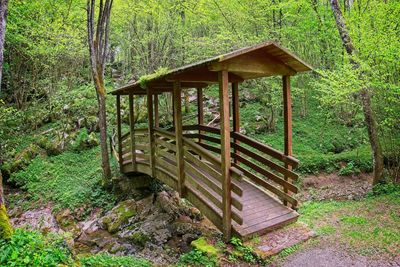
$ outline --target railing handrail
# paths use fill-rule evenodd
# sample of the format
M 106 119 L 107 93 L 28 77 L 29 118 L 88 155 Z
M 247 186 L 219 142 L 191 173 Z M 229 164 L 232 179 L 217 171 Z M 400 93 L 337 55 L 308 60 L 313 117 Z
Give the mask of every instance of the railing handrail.
M 297 167 L 299 163 L 299 160 L 291 156 L 286 155 L 278 150 L 272 147 L 260 142 L 240 133 L 231 131 L 231 137 L 252 147 L 279 160 L 285 163 L 289 164 L 294 167 Z M 187 127 L 188 130 L 195 129 L 216 134 L 220 134 L 220 129 L 215 127 L 203 125 L 191 125 Z

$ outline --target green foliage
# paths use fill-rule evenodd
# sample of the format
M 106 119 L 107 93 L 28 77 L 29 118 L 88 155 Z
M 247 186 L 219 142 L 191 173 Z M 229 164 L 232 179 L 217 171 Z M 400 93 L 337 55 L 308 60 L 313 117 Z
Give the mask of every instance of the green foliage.
M 285 257 L 286 257 L 294 253 L 299 250 L 300 246 L 301 245 L 295 245 L 290 247 L 289 247 L 282 250 L 279 254 L 280 256 Z
M 20 229 L 17 229 L 9 241 L 0 240 L 0 262 L 1 266 L 38 266 L 36 267 L 45 266 L 57 266 L 60 264 L 71 264 L 72 262 L 71 254 L 61 236 L 50 234 L 45 236 L 38 232 L 32 232 Z
M 344 223 L 351 224 L 355 224 L 362 225 L 367 223 L 367 219 L 362 217 L 356 216 L 344 216 L 340 218 L 340 221 Z
M 100 155 L 98 147 L 93 149 L 87 150 L 80 153 L 66 152 L 57 156 L 45 158 L 40 157 L 35 159 L 25 170 L 11 174 L 11 180 L 26 189 L 34 201 L 40 200 L 46 202 L 51 201 L 55 204 L 55 208 L 69 208 L 73 209 L 82 205 L 97 206 L 105 208 L 112 206 L 115 201 L 114 196 L 103 189 L 101 185 L 102 173 L 100 163 Z
M 217 265 L 216 257 L 208 256 L 206 253 L 196 249 L 193 250 L 187 253 L 181 255 L 177 264 L 177 266 L 203 266 L 212 267 Z
M 231 253 L 231 258 L 232 260 L 238 257 L 245 261 L 246 262 L 255 264 L 253 263 L 255 263 L 259 260 L 253 251 L 253 248 L 244 245 L 241 239 L 236 237 L 232 237 L 230 241 L 230 242 L 234 247 L 236 251 L 237 252 Z
M 77 136 L 75 140 L 72 143 L 72 147 L 73 151 L 77 152 L 94 147 L 94 146 L 98 145 L 98 141 L 96 136 L 93 132 L 89 134 L 86 128 L 84 128 L 79 131 Z
M 350 161 L 347 165 L 341 168 L 338 173 L 340 175 L 346 175 L 359 174 L 361 172 L 360 169 L 358 169 L 353 161 Z
M 84 257 L 79 259 L 81 264 L 82 264 L 82 267 L 147 267 L 151 266 L 150 262 L 146 260 L 142 259 L 140 259 L 130 256 L 115 256 L 104 254 L 98 254 L 88 257 Z
M 374 186 L 370 192 L 368 194 L 369 197 L 375 197 L 385 195 L 395 195 L 400 196 L 400 185 L 392 183 L 393 182 L 383 182 Z
M 208 242 L 207 241 L 205 237 L 201 237 L 197 239 L 192 241 L 191 244 L 194 248 L 207 254 L 208 255 L 212 256 L 216 256 L 218 253 L 218 249 Z

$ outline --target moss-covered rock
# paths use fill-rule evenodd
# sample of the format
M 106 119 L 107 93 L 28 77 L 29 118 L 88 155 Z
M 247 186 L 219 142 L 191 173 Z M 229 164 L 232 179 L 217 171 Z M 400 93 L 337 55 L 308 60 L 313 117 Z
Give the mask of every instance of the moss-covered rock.
M 13 229 L 10 223 L 6 208 L 4 204 L 1 204 L 0 207 L 0 239 L 10 239 L 13 233 Z
M 133 234 L 132 234 L 129 239 L 133 242 L 132 243 L 142 247 L 146 244 L 147 241 L 151 241 L 149 240 L 151 239 L 149 235 L 142 232 L 137 232 Z
M 201 237 L 196 240 L 192 241 L 191 244 L 194 248 L 211 256 L 217 256 L 219 250 L 211 244 L 209 244 L 205 238 L 206 237 Z
M 135 201 L 136 200 L 131 199 L 121 202 L 103 217 L 101 221 L 104 227 L 105 228 L 106 228 L 108 232 L 113 233 L 117 232 L 121 225 L 124 223 L 128 222 L 129 218 L 130 218 L 136 215 L 137 211 L 137 205 Z

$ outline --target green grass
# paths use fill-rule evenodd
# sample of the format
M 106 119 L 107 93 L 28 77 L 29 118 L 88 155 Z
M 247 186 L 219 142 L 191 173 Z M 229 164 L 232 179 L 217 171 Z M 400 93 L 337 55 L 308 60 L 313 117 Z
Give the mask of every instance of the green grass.
M 94 256 L 80 258 L 80 262 L 82 267 L 147 267 L 151 266 L 150 262 L 146 260 L 142 259 L 140 259 L 130 256 L 115 256 L 104 254 L 99 254 L 97 255 L 92 255 Z
M 41 202 L 53 202 L 55 209 L 64 208 L 68 208 L 73 209 L 82 206 L 90 206 L 111 207 L 115 203 L 115 199 L 113 195 L 103 189 L 101 184 L 102 176 L 102 172 L 100 164 L 101 160 L 100 155 L 99 148 L 95 148 L 77 153 L 71 152 L 65 152 L 61 155 L 50 157 L 36 157 L 26 169 L 12 174 L 10 178 L 28 192 L 32 202 L 38 201 Z
M 367 255 L 372 255 L 379 253 L 394 256 L 400 254 L 400 223 L 400 192 L 398 188 L 397 191 L 389 193 L 391 194 L 368 197 L 359 201 L 343 201 L 309 202 L 304 204 L 300 209 L 300 221 L 306 223 L 320 235 L 326 236 L 328 239 L 349 245 L 359 253 Z

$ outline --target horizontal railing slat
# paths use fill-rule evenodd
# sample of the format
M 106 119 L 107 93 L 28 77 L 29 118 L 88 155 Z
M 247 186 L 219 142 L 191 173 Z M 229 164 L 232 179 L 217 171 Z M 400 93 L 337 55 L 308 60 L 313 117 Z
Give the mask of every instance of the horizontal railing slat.
M 232 156 L 236 158 L 239 162 L 244 164 L 246 165 L 255 171 L 265 176 L 275 182 L 279 184 L 290 191 L 296 193 L 298 192 L 298 188 L 294 185 L 284 179 L 261 167 L 255 164 L 241 156 L 236 154 L 232 153 Z
M 234 132 L 232 132 L 231 135 L 232 137 L 241 142 L 245 143 L 245 144 L 250 146 L 279 160 L 289 164 L 294 167 L 298 166 L 299 161 L 296 159 L 290 156 L 288 156 L 281 152 L 271 147 L 257 141 L 253 140 L 246 136 L 242 134 Z

